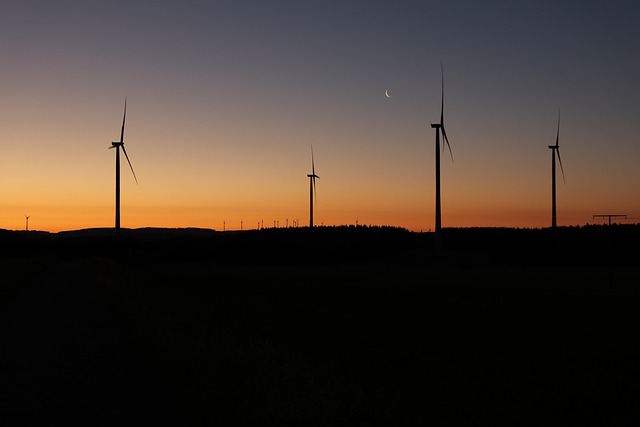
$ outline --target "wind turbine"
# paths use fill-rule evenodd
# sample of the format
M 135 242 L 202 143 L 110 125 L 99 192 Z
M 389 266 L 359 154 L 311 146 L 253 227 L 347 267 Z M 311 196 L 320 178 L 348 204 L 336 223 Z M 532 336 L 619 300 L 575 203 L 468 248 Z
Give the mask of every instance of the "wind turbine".
M 315 170 L 313 153 L 313 149 L 311 145 L 312 163 L 312 173 L 307 175 L 310 180 L 310 226 L 312 229 L 314 225 L 313 220 L 313 215 L 314 197 L 317 202 L 316 183 L 316 178 L 321 178 L 316 175 Z
M 121 133 L 120 142 L 113 142 L 109 149 L 116 148 L 116 197 L 115 228 L 117 232 L 120 230 L 120 148 L 121 148 L 128 162 L 132 172 L 132 173 L 137 185 L 138 183 L 137 178 L 131 164 L 124 146 L 124 135 L 126 115 L 126 107 L 127 101 L 125 97 L 124 112 Z
M 444 81 L 443 66 L 441 62 L 441 109 L 440 122 L 431 124 L 432 128 L 436 129 L 435 150 L 436 175 L 435 178 L 436 187 L 435 192 L 435 241 L 436 249 L 440 249 L 441 241 L 441 203 L 440 180 L 440 133 L 442 133 L 443 141 L 442 149 L 444 150 L 445 141 L 453 161 L 452 151 L 449 143 L 444 124 Z
M 26 221 L 26 225 L 25 230 L 27 231 L 29 230 L 28 225 L 28 221 L 30 216 L 26 215 L 25 214 Z
M 556 141 L 555 145 L 549 145 L 548 148 L 552 150 L 552 227 L 555 228 L 557 224 L 556 215 L 556 152 L 561 170 L 563 178 L 563 183 L 565 180 L 565 178 L 559 151 L 559 137 L 560 115 L 560 108 L 558 111 L 558 121 Z

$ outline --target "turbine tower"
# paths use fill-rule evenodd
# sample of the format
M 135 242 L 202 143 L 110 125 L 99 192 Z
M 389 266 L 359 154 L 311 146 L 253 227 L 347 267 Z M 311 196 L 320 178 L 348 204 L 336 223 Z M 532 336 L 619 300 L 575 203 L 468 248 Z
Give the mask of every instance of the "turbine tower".
M 445 141 L 453 162 L 453 158 L 451 148 L 447 136 L 444 124 L 444 83 L 443 66 L 441 62 L 441 108 L 440 123 L 431 124 L 432 128 L 436 129 L 435 150 L 435 168 L 436 172 L 435 181 L 436 186 L 435 193 L 435 242 L 436 250 L 439 250 L 441 246 L 441 203 L 440 180 L 440 133 L 442 133 L 443 143 L 442 147 L 443 151 Z
M 117 233 L 120 229 L 120 148 L 121 148 L 128 162 L 137 185 L 138 183 L 137 178 L 131 164 L 124 146 L 124 134 L 126 115 L 126 99 L 125 97 L 124 111 L 120 141 L 118 142 L 113 142 L 109 149 L 116 148 L 116 193 L 115 210 L 116 208 L 115 217 L 115 227 Z
M 313 217 L 314 209 L 313 211 L 314 205 L 314 198 L 318 199 L 317 198 L 316 189 L 316 178 L 321 178 L 315 174 L 315 170 L 313 153 L 313 149 L 311 145 L 312 163 L 312 173 L 307 175 L 310 180 L 310 227 L 313 228 L 314 226 Z
M 563 183 L 565 180 L 565 178 L 559 151 L 559 137 L 560 115 L 560 108 L 558 111 L 558 121 L 556 141 L 555 145 L 549 145 L 548 148 L 552 150 L 552 228 L 555 228 L 557 224 L 556 213 L 556 152 L 561 170 L 563 178 Z

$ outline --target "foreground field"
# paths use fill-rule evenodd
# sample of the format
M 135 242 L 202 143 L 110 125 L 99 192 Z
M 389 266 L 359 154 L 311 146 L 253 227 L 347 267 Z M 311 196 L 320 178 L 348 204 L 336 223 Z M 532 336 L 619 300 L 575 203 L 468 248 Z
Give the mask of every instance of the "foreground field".
M 150 394 L 139 398 L 138 409 L 196 424 L 267 425 L 416 425 L 490 422 L 504 425 L 631 424 L 640 420 L 640 369 L 637 365 L 638 285 L 637 249 L 611 258 L 605 249 L 636 241 L 638 229 L 571 229 L 552 235 L 543 230 L 448 230 L 445 250 L 435 254 L 430 236 L 389 229 L 332 229 L 308 231 L 268 230 L 256 233 L 176 236 L 156 232 L 134 233 L 116 238 L 100 236 L 43 236 L 37 244 L 15 239 L 3 260 L 5 267 L 36 265 L 30 272 L 6 268 L 5 306 L 24 300 L 22 288 L 30 288 L 29 299 L 53 287 L 60 290 L 48 305 L 64 304 L 65 313 L 82 325 L 101 306 L 121 340 L 109 343 L 123 348 L 118 360 L 130 360 L 112 372 L 120 381 L 110 381 L 82 364 L 101 364 L 99 356 L 73 358 L 74 364 L 61 372 L 82 370 L 96 379 L 79 387 L 60 381 L 54 390 L 102 412 L 104 418 L 120 413 L 94 400 L 105 399 L 135 409 L 136 397 L 125 398 L 127 388 Z M 91 327 L 77 344 L 79 348 L 91 341 Z M 39 324 L 60 316 L 54 307 Z M 16 408 L 6 403 L 2 410 L 12 414 Z M 39 410 L 22 402 L 23 411 Z M 98 395 L 85 389 L 104 387 Z M 22 327 L 13 322 L 13 334 Z

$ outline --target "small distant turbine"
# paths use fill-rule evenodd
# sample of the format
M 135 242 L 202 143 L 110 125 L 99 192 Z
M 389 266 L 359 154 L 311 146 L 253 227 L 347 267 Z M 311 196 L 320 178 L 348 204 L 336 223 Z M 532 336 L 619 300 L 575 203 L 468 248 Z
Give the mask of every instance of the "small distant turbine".
M 28 225 L 28 221 L 30 217 L 31 216 L 25 215 L 26 221 L 25 231 L 29 231 Z
M 441 108 L 440 123 L 431 124 L 432 128 L 436 129 L 435 150 L 436 175 L 435 180 L 436 185 L 435 194 L 435 241 L 436 249 L 440 249 L 441 221 L 441 203 L 440 180 L 440 133 L 442 133 L 443 140 L 442 147 L 443 151 L 445 141 L 453 162 L 453 157 L 450 145 L 447 136 L 444 124 L 444 83 L 443 66 L 441 62 Z
M 126 99 L 125 97 L 124 112 L 121 133 L 121 137 L 119 142 L 113 142 L 109 149 L 116 148 L 116 200 L 115 227 L 117 233 L 120 229 L 120 148 L 121 148 L 128 162 L 132 172 L 132 173 L 137 185 L 138 183 L 137 178 L 131 164 L 124 146 L 124 135 L 126 115 Z
M 552 226 L 554 229 L 557 225 L 556 212 L 556 152 L 561 170 L 563 178 L 563 183 L 565 180 L 565 178 L 559 151 L 559 137 L 560 115 L 560 108 L 558 111 L 558 121 L 556 141 L 555 145 L 549 145 L 548 148 L 552 150 Z
M 317 203 L 316 182 L 316 178 L 320 178 L 315 172 L 315 166 L 314 164 L 313 149 L 311 145 L 312 163 L 312 173 L 307 175 L 310 180 L 310 227 L 313 228 L 314 226 L 313 220 L 314 208 L 314 197 Z

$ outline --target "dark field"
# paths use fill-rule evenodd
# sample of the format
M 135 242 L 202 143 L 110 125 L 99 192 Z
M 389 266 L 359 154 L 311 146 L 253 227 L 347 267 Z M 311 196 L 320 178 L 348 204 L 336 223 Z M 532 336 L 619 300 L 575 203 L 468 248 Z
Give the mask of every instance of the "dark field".
M 113 230 L 89 230 L 57 234 L 0 231 L 0 340 L 0 418 L 5 420 L 44 416 L 50 421 L 80 421 L 87 425 L 125 423 L 137 420 L 202 425 L 352 426 L 473 425 L 636 425 L 640 424 L 639 262 L 640 225 L 611 225 L 536 230 L 516 229 L 444 229 L 442 251 L 434 254 L 432 233 L 418 234 L 386 227 L 329 227 L 217 233 L 206 230 L 124 230 L 116 239 Z

